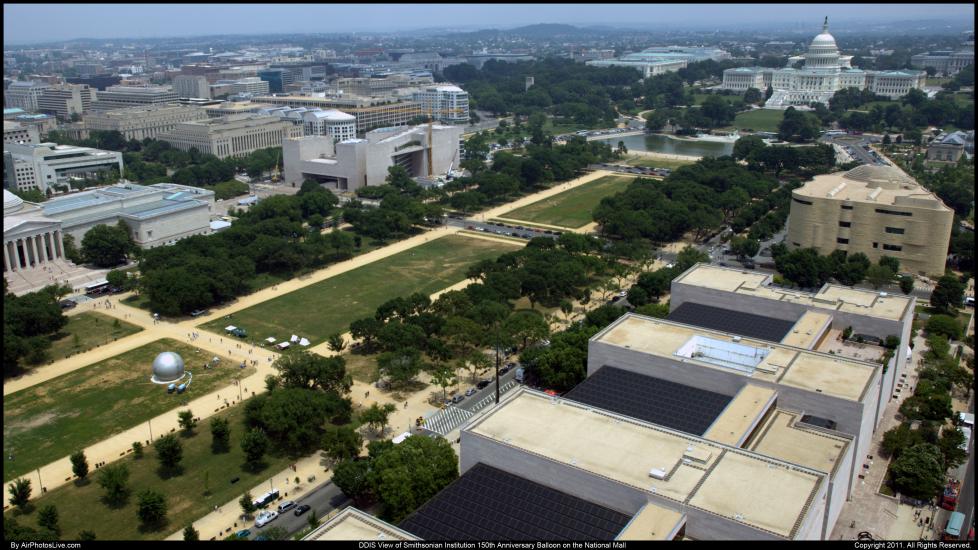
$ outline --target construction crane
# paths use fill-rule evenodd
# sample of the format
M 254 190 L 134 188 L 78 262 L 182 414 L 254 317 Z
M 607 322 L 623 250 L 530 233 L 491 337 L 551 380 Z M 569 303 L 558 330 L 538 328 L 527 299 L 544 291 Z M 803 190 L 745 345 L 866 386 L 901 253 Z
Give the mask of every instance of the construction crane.
M 274 171 L 272 175 L 272 182 L 276 183 L 279 181 L 280 167 L 282 153 L 280 148 L 277 153 L 277 158 L 275 167 Z

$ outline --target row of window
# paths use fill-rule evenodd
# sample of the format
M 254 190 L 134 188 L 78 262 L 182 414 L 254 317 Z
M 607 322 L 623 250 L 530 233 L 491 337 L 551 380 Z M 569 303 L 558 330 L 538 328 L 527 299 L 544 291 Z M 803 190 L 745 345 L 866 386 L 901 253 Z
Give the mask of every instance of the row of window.
M 892 245 L 884 243 L 882 246 L 884 250 L 897 252 L 902 251 L 902 246 L 898 245 Z M 841 238 L 837 238 L 837 244 L 849 244 L 849 239 L 839 237 Z M 875 249 L 879 248 L 879 243 L 874 241 L 873 246 L 874 250 Z

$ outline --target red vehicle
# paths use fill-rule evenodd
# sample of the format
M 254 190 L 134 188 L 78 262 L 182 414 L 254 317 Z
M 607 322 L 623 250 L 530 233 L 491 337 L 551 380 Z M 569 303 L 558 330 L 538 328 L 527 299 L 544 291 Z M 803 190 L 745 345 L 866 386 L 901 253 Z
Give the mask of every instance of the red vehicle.
M 951 511 L 954 511 L 956 507 L 960 486 L 960 481 L 956 480 L 951 480 L 945 488 L 941 498 L 941 508 Z

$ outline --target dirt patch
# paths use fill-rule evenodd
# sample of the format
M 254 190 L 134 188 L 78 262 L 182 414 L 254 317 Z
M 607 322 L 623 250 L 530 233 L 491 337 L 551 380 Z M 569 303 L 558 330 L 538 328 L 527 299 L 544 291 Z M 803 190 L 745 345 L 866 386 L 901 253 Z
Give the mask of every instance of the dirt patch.
M 11 422 L 4 422 L 4 436 L 7 437 L 45 425 L 61 415 L 54 411 L 50 411 L 34 416 L 28 419 Z

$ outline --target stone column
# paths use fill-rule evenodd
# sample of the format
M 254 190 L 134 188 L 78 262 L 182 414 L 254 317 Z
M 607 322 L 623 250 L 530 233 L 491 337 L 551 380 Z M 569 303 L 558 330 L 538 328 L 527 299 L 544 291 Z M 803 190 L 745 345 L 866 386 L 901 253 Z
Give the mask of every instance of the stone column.
M 52 261 L 51 253 L 48 247 L 49 239 L 49 234 L 50 233 L 46 232 L 41 235 L 41 244 L 44 258 L 46 262 Z
M 43 244 L 41 241 L 41 235 L 34 235 L 31 239 L 36 251 L 36 259 L 35 263 L 39 265 L 43 262 L 42 249 Z
M 8 243 L 4 242 L 3 249 L 3 264 L 4 272 L 11 271 L 10 264 L 8 258 L 8 249 L 7 244 Z
M 64 258 L 64 253 L 62 239 L 62 234 L 61 230 L 57 230 L 53 232 L 54 238 L 53 248 L 55 249 L 55 253 L 57 258 Z
M 18 271 L 22 270 L 25 266 L 26 258 L 26 251 L 24 251 L 24 255 L 23 260 L 21 256 L 22 246 L 22 239 L 17 239 L 14 244 L 14 250 Z
M 16 253 L 15 242 L 13 241 L 9 241 L 5 243 L 4 249 L 7 255 L 10 268 L 10 270 L 14 272 L 18 271 L 19 265 L 19 261 Z

